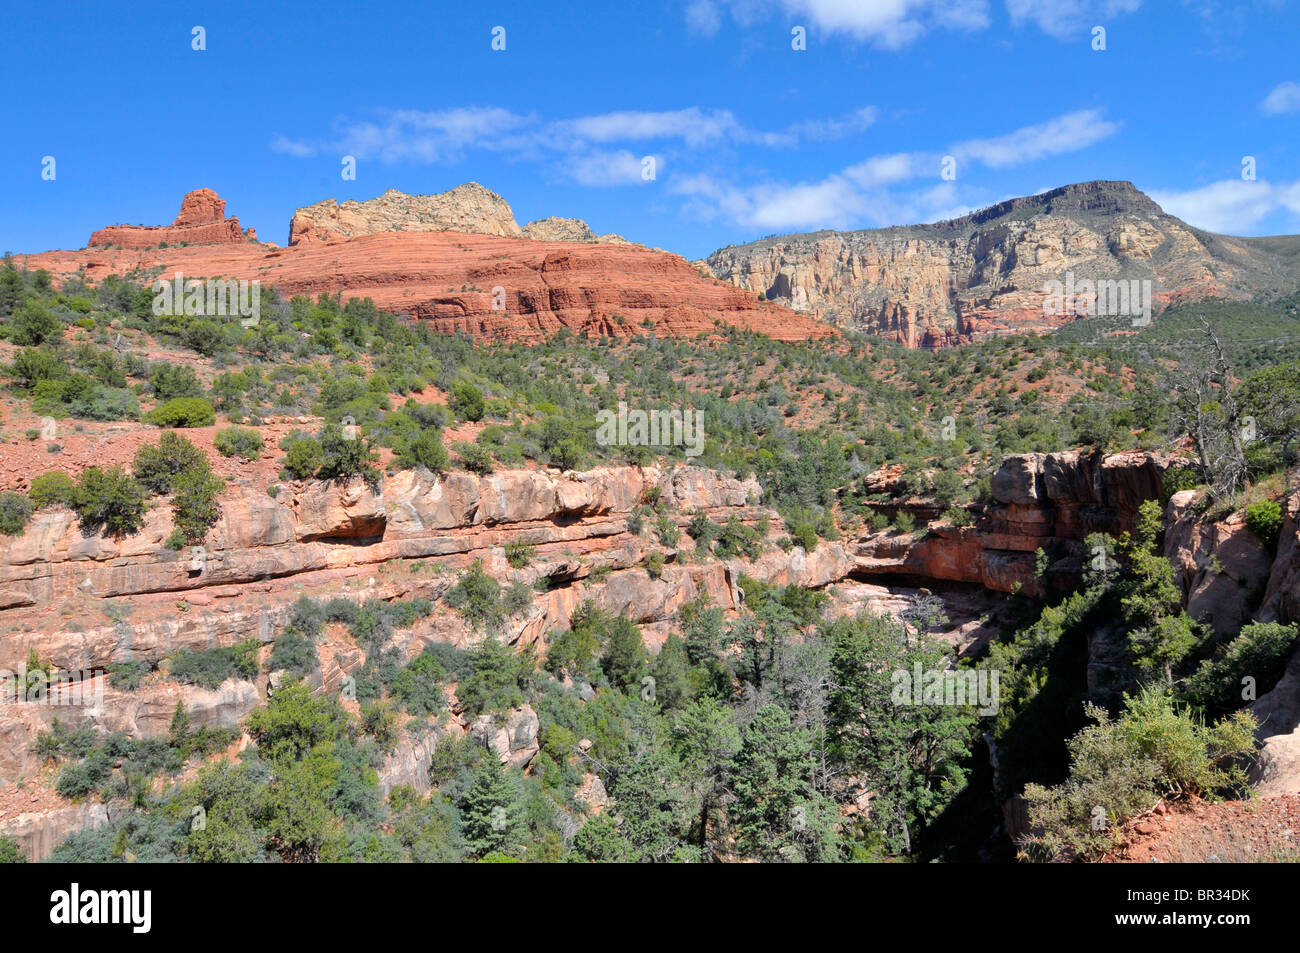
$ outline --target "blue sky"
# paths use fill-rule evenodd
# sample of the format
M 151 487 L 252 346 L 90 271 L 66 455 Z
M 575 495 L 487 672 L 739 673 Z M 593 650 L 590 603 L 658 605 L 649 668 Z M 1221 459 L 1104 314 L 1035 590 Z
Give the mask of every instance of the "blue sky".
M 473 179 L 506 197 L 521 224 L 549 214 L 584 218 L 592 227 L 694 257 L 772 233 L 929 222 L 1013 196 L 1089 179 L 1129 179 L 1175 214 L 1209 230 L 1251 235 L 1300 232 L 1300 21 L 1295 0 L 670 0 L 661 3 L 255 3 L 9 4 L 0 45 L 6 120 L 0 155 L 0 252 L 82 247 L 93 229 L 112 223 L 164 224 L 174 219 L 184 191 L 214 187 L 243 225 L 283 245 L 293 209 L 327 198 L 366 200 L 386 190 L 435 193 Z M 340 177 L 344 155 L 356 157 L 356 181 Z M 191 49 L 194 26 L 205 28 L 206 50 Z M 492 50 L 493 27 L 505 27 L 505 50 Z M 803 27 L 807 49 L 792 50 L 795 27 Z M 55 159 L 55 179 L 41 178 L 45 156 Z M 1093 50 L 1096 26 L 1105 27 L 1105 50 Z M 941 177 L 945 156 L 954 159 L 955 180 Z M 1254 157 L 1255 180 L 1241 177 L 1246 156 Z

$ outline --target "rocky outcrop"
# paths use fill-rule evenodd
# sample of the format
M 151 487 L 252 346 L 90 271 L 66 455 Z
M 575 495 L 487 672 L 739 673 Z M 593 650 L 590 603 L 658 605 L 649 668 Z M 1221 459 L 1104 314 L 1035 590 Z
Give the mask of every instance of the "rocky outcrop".
M 567 241 L 593 243 L 629 244 L 626 239 L 612 233 L 598 235 L 583 221 L 578 219 L 555 217 L 548 217 L 531 222 L 522 228 L 523 237 L 540 241 Z
M 888 530 L 859 539 L 854 547 L 856 576 L 892 575 L 977 584 L 995 592 L 1037 592 L 1043 583 L 1036 575 L 1037 549 L 1043 549 L 1050 562 L 1049 577 L 1065 582 L 1078 577 L 1085 557 L 1083 539 L 1095 532 L 1117 535 L 1132 526 L 1140 504 L 1159 497 L 1166 457 L 1146 452 L 1107 453 L 1069 451 L 1007 455 L 991 480 L 992 501 L 980 509 L 972 526 L 956 527 L 937 521 L 922 532 L 903 534 Z M 888 480 L 877 480 L 877 489 L 888 489 Z
M 242 244 L 256 241 L 256 233 L 251 229 L 244 233 L 236 217 L 225 218 L 225 202 L 212 190 L 204 188 L 188 192 L 183 200 L 179 214 L 171 226 L 141 226 L 119 225 L 107 227 L 92 233 L 88 247 L 113 246 L 123 249 L 141 249 L 164 245 Z
M 1196 507 L 1203 491 L 1186 490 L 1172 495 L 1167 508 L 1164 552 L 1174 568 L 1183 591 L 1186 611 L 1191 618 L 1206 624 L 1219 636 L 1235 635 L 1251 618 L 1262 597 L 1274 566 L 1274 555 L 1245 525 L 1244 512 L 1238 512 L 1217 523 L 1199 518 Z
M 13 836 L 30 861 L 35 862 L 44 859 L 68 836 L 79 831 L 98 828 L 109 822 L 109 814 L 107 806 L 103 804 L 69 804 L 50 809 L 20 814 L 12 818 L 0 818 L 0 833 Z
M 324 213 L 301 224 L 293 247 L 283 249 L 247 242 L 157 248 L 161 240 L 175 246 L 178 239 L 154 236 L 131 245 L 98 246 L 79 252 L 57 251 L 23 257 L 22 264 L 31 269 L 44 268 L 59 278 L 81 273 L 91 280 L 161 267 L 167 275 L 179 271 L 188 278 L 218 277 L 260 281 L 286 294 L 340 293 L 344 299 L 369 298 L 379 307 L 444 332 L 534 342 L 564 329 L 586 336 L 629 336 L 651 333 L 661 336 L 694 337 L 728 326 L 757 331 L 786 342 L 822 338 L 835 333 L 827 325 L 722 282 L 703 278 L 697 268 L 678 256 L 629 244 L 528 240 L 500 224 L 509 235 L 472 234 L 429 228 L 365 233 L 366 222 L 336 226 L 360 235 L 338 238 Z M 305 236 L 312 231 L 331 240 L 312 240 Z
M 596 235 L 583 220 L 548 216 L 520 228 L 506 199 L 473 181 L 441 193 L 426 195 L 409 195 L 393 188 L 372 200 L 339 202 L 327 199 L 296 211 L 290 223 L 290 245 L 314 242 L 332 242 L 368 235 L 402 232 L 455 232 L 531 239 L 536 241 L 629 244 L 624 238 L 615 234 Z
M 445 192 L 428 195 L 410 195 L 391 188 L 373 200 L 338 202 L 333 198 L 296 210 L 291 220 L 289 242 L 291 246 L 309 242 L 329 242 L 369 235 L 398 232 L 434 232 L 449 231 L 519 238 L 523 234 L 508 203 L 499 195 L 472 181 Z
M 1088 182 L 1005 202 L 958 219 L 921 226 L 780 236 L 718 250 L 702 262 L 717 278 L 790 305 L 834 326 L 883 336 L 913 347 L 935 347 L 972 341 L 994 334 L 1049 331 L 1099 308 L 1096 294 L 1081 294 L 1074 307 L 1056 315 L 1044 311 L 1047 281 L 1151 281 L 1153 311 L 1178 300 L 1214 296 L 1248 299 L 1263 290 L 1293 290 L 1298 276 L 1276 242 L 1294 251 L 1300 243 L 1292 239 L 1233 238 L 1205 233 L 1167 214 L 1129 182 Z

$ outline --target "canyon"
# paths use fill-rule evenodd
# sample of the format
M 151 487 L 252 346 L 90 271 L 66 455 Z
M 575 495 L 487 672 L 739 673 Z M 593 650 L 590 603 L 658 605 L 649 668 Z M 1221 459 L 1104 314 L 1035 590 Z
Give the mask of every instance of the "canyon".
M 740 577 L 827 590 L 832 615 L 864 609 L 897 614 L 925 594 L 939 597 L 952 621 L 942 636 L 967 653 L 996 635 L 1005 594 L 1076 580 L 1087 556 L 1083 541 L 1089 533 L 1128 530 L 1142 501 L 1157 498 L 1166 457 L 1144 452 L 1009 455 L 993 478 L 991 502 L 973 508 L 973 525 L 958 527 L 928 517 L 928 501 L 902 501 L 929 527 L 909 534 L 888 530 L 804 548 L 779 545 L 780 518 L 763 503 L 760 485 L 695 467 L 605 467 L 583 472 L 512 470 L 485 476 L 402 471 L 372 487 L 361 481 L 284 483 L 275 498 L 245 487 L 228 497 L 200 557 L 166 548 L 171 512 L 155 506 L 141 532 L 121 540 L 83 533 L 70 510 L 39 512 L 22 536 L 0 541 L 0 587 L 6 634 L 0 641 L 0 668 L 19 672 L 32 652 L 58 672 L 89 672 L 103 695 L 94 707 L 70 708 L 36 704 L 0 705 L 0 830 L 14 835 L 31 857 L 43 856 L 67 832 L 107 822 L 115 806 L 67 804 L 44 789 L 32 743 L 55 719 L 148 736 L 164 735 L 179 699 L 195 724 L 234 727 L 275 688 L 276 672 L 206 690 L 169 679 L 167 660 L 178 651 L 258 640 L 264 661 L 300 596 L 387 601 L 419 596 L 435 602 L 454 585 L 458 572 L 478 560 L 499 582 L 534 585 L 532 605 L 510 618 L 500 636 L 513 646 L 543 649 L 585 601 L 636 620 L 652 653 L 678 628 L 681 607 L 703 596 L 733 617 L 745 603 Z M 1198 515 L 1186 493 L 1171 498 L 1165 546 L 1194 612 L 1225 629 L 1247 618 L 1293 621 L 1300 603 L 1300 492 L 1291 495 L 1276 558 L 1236 522 L 1213 523 Z M 473 732 L 487 739 L 506 764 L 525 765 L 536 751 L 537 715 L 526 707 L 488 720 L 460 718 L 452 689 L 445 720 L 434 730 L 404 734 L 379 775 L 382 789 L 405 783 L 427 791 L 429 761 L 441 738 Z M 634 509 L 652 494 L 680 528 L 695 510 L 767 531 L 758 557 L 723 559 L 694 551 L 686 535 L 677 553 L 653 542 L 630 522 Z M 1259 774 L 1265 795 L 1300 792 L 1300 652 L 1281 682 L 1257 701 L 1265 746 Z M 441 603 L 432 615 L 392 635 L 392 644 L 409 660 L 435 641 L 465 647 L 487 636 Z M 311 684 L 332 689 L 364 663 L 365 655 L 345 634 L 326 636 Z M 135 691 L 118 689 L 106 668 L 123 661 L 145 661 L 157 670 Z M 521 541 L 537 547 L 529 565 L 511 566 L 504 547 Z M 656 552 L 668 558 L 660 574 L 647 572 L 647 557 Z M 1035 567 L 1037 550 L 1049 553 L 1050 569 L 1040 580 Z

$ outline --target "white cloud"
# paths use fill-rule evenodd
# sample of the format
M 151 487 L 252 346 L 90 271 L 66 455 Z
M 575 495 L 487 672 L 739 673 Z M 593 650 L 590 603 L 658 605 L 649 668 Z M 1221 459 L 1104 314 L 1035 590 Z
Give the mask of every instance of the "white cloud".
M 710 37 L 716 34 L 721 26 L 721 13 L 715 3 L 710 0 L 693 0 L 686 7 L 686 20 L 688 28 L 691 32 Z
M 271 148 L 273 152 L 288 155 L 295 158 L 307 158 L 315 156 L 319 150 L 315 144 L 305 141 L 294 140 L 278 134 L 272 139 Z
M 583 185 L 595 187 L 602 187 L 645 184 L 652 179 L 642 178 L 645 159 L 652 159 L 656 179 L 664 170 L 663 156 L 638 156 L 624 149 L 613 152 L 601 152 L 561 159 L 557 166 L 563 176 Z
M 828 141 L 842 138 L 865 130 L 875 123 L 878 117 L 878 111 L 873 107 L 864 107 L 838 119 L 824 119 L 804 120 L 791 126 L 789 130 L 790 135 L 797 139 L 805 139 L 815 141 Z
M 967 214 L 974 206 L 961 198 L 956 182 L 940 180 L 943 158 L 939 153 L 914 152 L 872 156 L 816 181 L 789 183 L 768 181 L 744 187 L 706 175 L 682 177 L 670 182 L 669 191 L 686 198 L 686 211 L 705 220 L 723 218 L 741 226 L 769 231 L 853 228 L 945 220 Z M 970 140 L 951 147 L 949 152 L 969 162 L 995 167 L 1015 165 L 1086 147 L 1114 133 L 1118 126 L 1103 119 L 1099 110 L 1082 110 L 990 139 Z M 919 185 L 900 188 L 910 181 Z
M 1300 83 L 1288 81 L 1277 85 L 1260 104 L 1261 111 L 1269 115 L 1278 115 L 1300 111 Z
M 988 26 L 988 4 L 983 0 L 780 0 L 785 13 L 792 17 L 806 17 L 821 31 L 828 34 L 840 33 L 890 49 L 898 49 L 908 45 L 930 30 L 938 28 L 982 29 Z
M 1229 179 L 1186 191 L 1150 191 L 1150 196 L 1167 212 L 1197 227 L 1213 232 L 1228 234 L 1246 234 L 1270 214 L 1284 208 L 1295 214 L 1300 214 L 1300 181 L 1275 185 L 1264 181 L 1246 181 L 1239 179 Z
M 693 107 L 688 109 L 658 112 L 624 111 L 586 117 L 556 123 L 556 130 L 578 139 L 601 143 L 616 141 L 655 139 L 680 139 L 690 146 L 700 146 L 740 132 L 741 128 L 732 113 L 724 110 L 708 112 Z
M 1044 123 L 1020 128 L 1009 134 L 994 138 L 969 140 L 953 146 L 953 154 L 959 158 L 973 159 L 993 168 L 1004 168 L 1047 157 L 1080 150 L 1111 136 L 1119 129 L 1119 124 L 1104 119 L 1101 110 L 1092 109 L 1078 111 L 1056 117 Z
M 1095 25 L 1107 26 L 1106 21 L 1114 17 L 1135 12 L 1141 5 L 1141 0 L 1007 0 L 1006 4 L 1013 26 L 1028 22 L 1038 26 L 1044 32 L 1058 39 L 1076 38 Z

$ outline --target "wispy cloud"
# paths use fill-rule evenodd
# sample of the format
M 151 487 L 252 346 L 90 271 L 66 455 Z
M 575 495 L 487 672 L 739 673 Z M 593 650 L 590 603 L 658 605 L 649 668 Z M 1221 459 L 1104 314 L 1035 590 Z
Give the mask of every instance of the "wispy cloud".
M 316 139 L 275 135 L 270 144 L 272 151 L 298 159 L 327 154 L 346 155 L 387 163 L 412 162 L 425 164 L 460 160 L 470 150 L 505 152 L 524 158 L 542 159 L 588 153 L 587 159 L 570 159 L 567 165 L 593 169 L 621 160 L 606 148 L 618 144 L 674 144 L 696 152 L 733 144 L 792 149 L 804 141 L 823 142 L 859 134 L 875 122 L 879 111 L 868 105 L 837 117 L 804 120 L 779 130 L 748 129 L 729 110 L 708 110 L 697 107 L 664 111 L 625 110 L 551 121 L 497 107 L 470 106 L 438 111 L 379 110 L 373 118 L 341 118 L 335 121 L 332 135 Z
M 1009 134 L 994 138 L 969 140 L 955 145 L 952 152 L 956 157 L 976 160 L 991 168 L 1003 168 L 1083 149 L 1113 135 L 1119 128 L 1119 124 L 1106 120 L 1101 109 L 1078 110 L 1041 124 L 1023 127 Z
M 721 29 L 725 11 L 740 27 L 747 27 L 780 13 L 798 25 L 806 25 L 825 35 L 841 35 L 887 49 L 900 49 L 909 45 L 928 32 L 938 29 L 977 30 L 989 26 L 988 0 L 691 0 L 684 9 L 688 31 L 711 37 Z
M 1248 234 L 1267 217 L 1283 209 L 1300 216 L 1300 181 L 1274 184 L 1262 180 L 1252 181 L 1229 179 L 1186 191 L 1150 191 L 1150 195 L 1165 211 L 1195 226 L 1209 231 L 1230 234 Z
M 748 185 L 706 174 L 681 177 L 669 182 L 669 190 L 683 198 L 687 213 L 706 220 L 721 219 L 744 227 L 774 231 L 793 229 L 847 228 L 932 221 L 955 217 L 969 211 L 973 204 L 963 201 L 955 182 L 940 179 L 944 155 L 937 152 L 908 152 L 871 157 L 817 180 L 793 183 L 768 180 Z M 1085 148 L 1117 132 L 1118 124 L 1106 121 L 1100 110 L 1080 110 L 997 137 L 969 140 L 952 145 L 946 153 L 959 159 L 958 170 L 971 163 L 1002 169 Z
M 1296 112 L 1300 112 L 1300 83 L 1288 81 L 1279 84 L 1266 96 L 1260 106 L 1261 111 L 1267 115 L 1278 115 Z
M 1095 25 L 1107 25 L 1107 21 L 1118 16 L 1135 12 L 1141 5 L 1141 0 L 1007 0 L 1006 5 L 1013 25 L 1031 23 L 1049 35 L 1059 39 L 1075 38 Z

